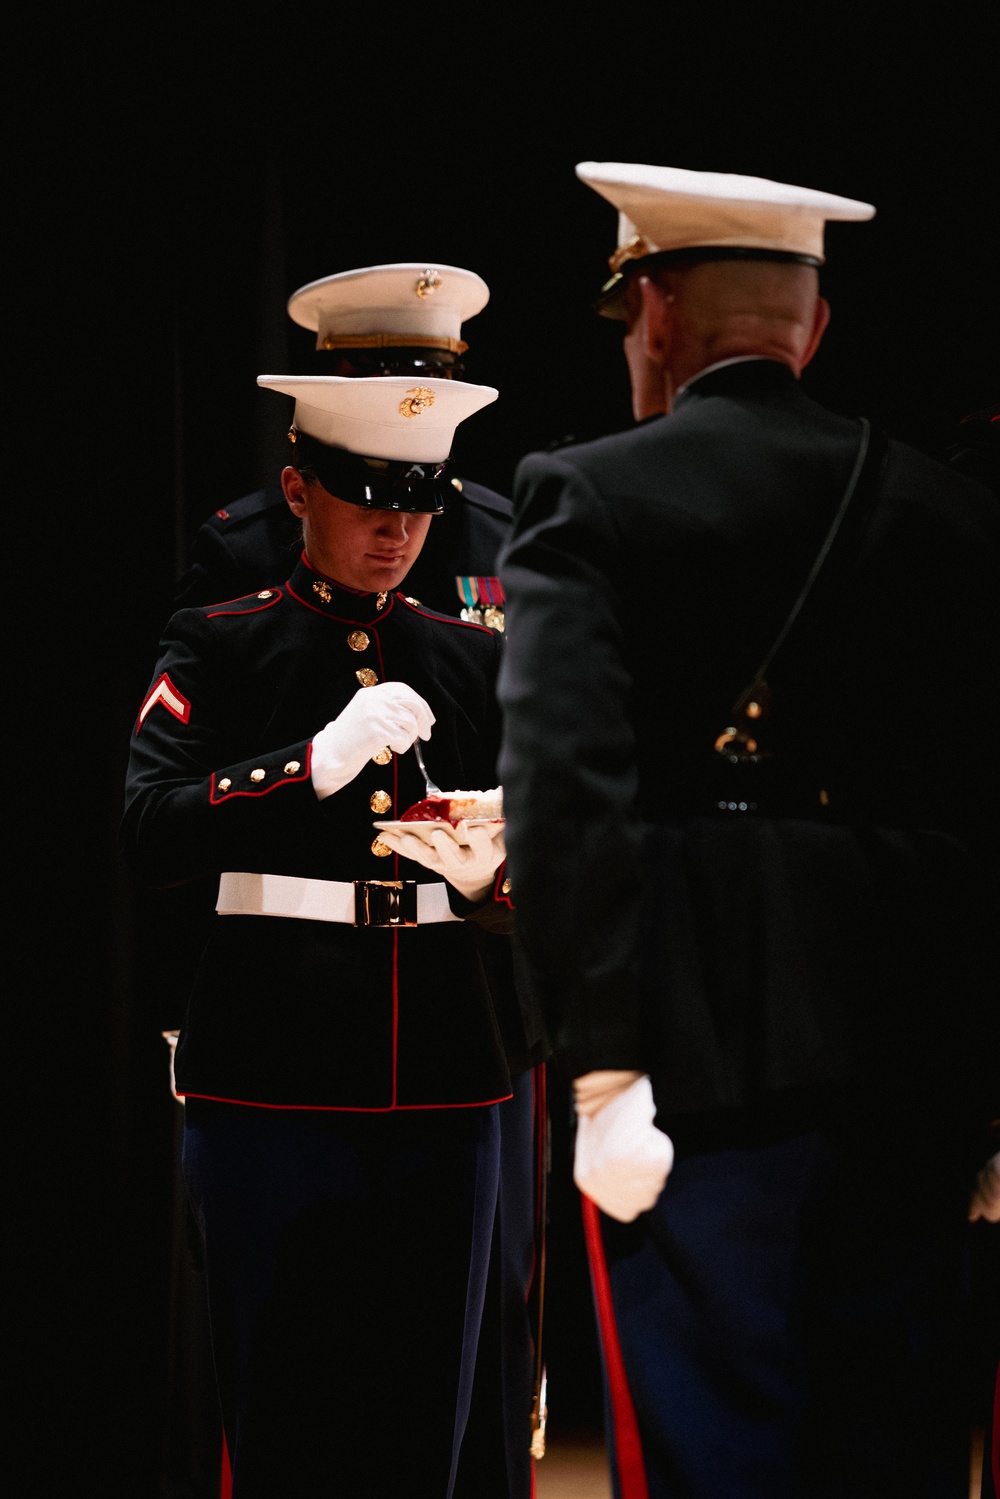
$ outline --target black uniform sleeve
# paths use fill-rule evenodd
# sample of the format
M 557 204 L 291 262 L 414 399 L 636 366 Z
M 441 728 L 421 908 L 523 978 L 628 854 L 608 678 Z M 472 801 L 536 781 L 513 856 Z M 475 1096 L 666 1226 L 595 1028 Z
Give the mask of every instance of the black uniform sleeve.
M 132 736 L 121 837 L 123 852 L 139 878 L 150 886 L 171 886 L 223 868 L 243 868 L 285 828 L 293 799 L 312 808 L 319 805 L 310 778 L 311 740 L 264 749 L 252 759 L 228 760 L 229 684 L 209 622 L 199 610 L 185 610 L 174 615 L 166 628 L 152 684 L 141 707 Z
M 578 471 L 559 455 L 530 455 L 515 475 L 515 527 L 499 563 L 507 600 L 506 646 L 498 686 L 505 730 L 500 760 L 507 826 L 508 871 L 516 901 L 518 934 L 535 974 L 538 995 L 554 1045 L 573 1076 L 594 1068 L 640 1068 L 636 981 L 640 832 L 636 812 L 635 737 L 630 715 L 632 681 L 621 597 L 629 570 L 611 514 Z
M 515 928 L 514 904 L 511 892 L 511 883 L 504 863 L 496 871 L 492 886 L 485 898 L 477 903 L 471 902 L 452 886 L 448 887 L 449 904 L 454 914 L 473 922 L 489 933 L 511 934 Z

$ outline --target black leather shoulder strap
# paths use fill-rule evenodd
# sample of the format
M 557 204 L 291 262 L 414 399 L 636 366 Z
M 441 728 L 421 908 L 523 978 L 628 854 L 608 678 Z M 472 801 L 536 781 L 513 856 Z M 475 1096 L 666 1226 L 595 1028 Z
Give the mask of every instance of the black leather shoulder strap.
M 766 676 L 775 658 L 787 640 L 808 599 L 821 592 L 815 588 L 821 577 L 825 586 L 840 572 L 862 534 L 876 499 L 879 480 L 885 464 L 888 444 L 884 433 L 873 430 L 867 419 L 861 418 L 861 437 L 857 454 L 846 486 L 831 523 L 804 583 L 781 629 L 750 682 L 733 704 L 733 714 L 742 711 L 748 702 L 766 699 Z

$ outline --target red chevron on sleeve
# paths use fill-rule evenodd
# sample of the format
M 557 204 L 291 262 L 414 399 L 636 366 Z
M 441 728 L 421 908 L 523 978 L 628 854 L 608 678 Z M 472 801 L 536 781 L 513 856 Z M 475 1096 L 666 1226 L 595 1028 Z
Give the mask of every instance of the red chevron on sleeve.
M 191 712 L 191 704 L 177 689 L 167 673 L 163 673 L 150 690 L 139 711 L 136 732 L 138 734 L 149 712 L 157 702 L 161 702 L 171 713 L 183 723 L 188 723 Z

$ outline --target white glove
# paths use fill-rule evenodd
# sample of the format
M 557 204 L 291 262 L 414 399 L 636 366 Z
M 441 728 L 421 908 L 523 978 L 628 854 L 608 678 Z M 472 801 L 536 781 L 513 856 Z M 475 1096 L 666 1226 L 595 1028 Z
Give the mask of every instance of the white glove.
M 637 1070 L 598 1070 L 575 1078 L 572 1086 L 574 1106 L 577 1114 L 592 1117 L 628 1087 L 642 1078 L 644 1074 Z
M 504 824 L 498 821 L 470 827 L 464 820 L 453 826 L 419 822 L 411 824 L 413 831 L 398 829 L 381 829 L 379 836 L 395 852 L 439 874 L 468 900 L 474 903 L 483 899 L 490 890 L 495 873 L 505 858 Z
M 981 1218 L 992 1223 L 1000 1223 L 1000 1152 L 996 1152 L 976 1175 L 975 1181 L 968 1212 L 969 1222 L 975 1221 Z
M 314 736 L 312 742 L 311 779 L 318 798 L 324 799 L 354 779 L 377 752 L 387 747 L 398 754 L 405 752 L 417 738 L 429 738 L 436 717 L 426 702 L 408 683 L 388 682 L 359 689 L 340 714 Z
M 674 1151 L 670 1138 L 653 1124 L 656 1111 L 649 1076 L 635 1073 L 590 1073 L 574 1083 L 574 1095 L 579 1094 L 573 1173 L 575 1185 L 605 1213 L 623 1222 L 631 1222 L 642 1212 L 654 1207 L 673 1165 Z
M 169 1082 L 171 1095 L 178 1102 L 183 1105 L 186 1098 L 177 1094 L 175 1078 L 175 1062 L 176 1048 L 180 1033 L 176 1030 L 162 1031 L 161 1035 L 168 1044 L 170 1060 L 169 1065 Z

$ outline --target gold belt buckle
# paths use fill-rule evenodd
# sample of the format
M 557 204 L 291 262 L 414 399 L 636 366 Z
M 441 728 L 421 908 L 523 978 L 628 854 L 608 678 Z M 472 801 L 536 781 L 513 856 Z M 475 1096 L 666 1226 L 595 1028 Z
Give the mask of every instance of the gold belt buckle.
M 359 927 L 417 927 L 417 882 L 412 880 L 402 881 L 354 880 L 355 902 L 355 915 L 354 926 Z

